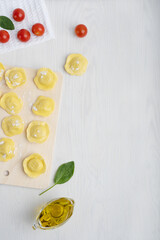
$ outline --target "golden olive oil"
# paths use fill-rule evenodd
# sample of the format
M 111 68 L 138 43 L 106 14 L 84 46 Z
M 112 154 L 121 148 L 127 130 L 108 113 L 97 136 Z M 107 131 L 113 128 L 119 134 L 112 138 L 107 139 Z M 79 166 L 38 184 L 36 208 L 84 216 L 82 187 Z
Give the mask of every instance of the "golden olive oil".
M 33 229 L 35 229 L 38 227 L 45 230 L 55 228 L 61 225 L 67 221 L 71 216 L 73 213 L 74 206 L 74 202 L 72 199 L 64 198 L 59 198 L 61 199 L 56 199 L 51 201 L 42 208 L 37 218 L 37 224 L 34 224 Z

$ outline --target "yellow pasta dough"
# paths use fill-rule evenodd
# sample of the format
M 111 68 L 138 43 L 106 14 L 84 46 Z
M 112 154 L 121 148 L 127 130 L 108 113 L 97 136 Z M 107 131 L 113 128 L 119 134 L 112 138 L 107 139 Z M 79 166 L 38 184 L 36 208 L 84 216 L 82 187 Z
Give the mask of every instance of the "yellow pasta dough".
M 11 137 L 11 136 L 18 135 L 22 133 L 24 128 L 24 123 L 21 117 L 17 115 L 15 115 L 7 117 L 2 120 L 2 128 L 4 132 L 4 134 Z
M 15 67 L 16 68 L 12 68 L 6 71 L 5 74 L 5 79 L 6 83 L 10 89 L 14 89 L 22 85 L 26 82 L 26 76 L 25 72 L 23 68 L 19 68 Z
M 46 117 L 47 116 L 48 116 L 53 112 L 55 105 L 54 101 L 51 98 L 43 96 L 39 96 L 36 100 L 32 107 L 32 112 L 37 115 Z
M 2 63 L 0 63 L 0 82 L 2 80 L 5 68 L 4 67 Z
M 17 114 L 21 111 L 23 104 L 22 100 L 18 97 L 16 93 L 12 92 L 10 92 L 5 94 L 1 97 L 0 101 L 0 105 L 7 113 L 12 114 Z
M 58 79 L 56 73 L 54 73 L 51 69 L 47 68 L 40 68 L 37 73 L 36 78 L 35 76 L 34 81 L 37 87 L 42 90 L 49 90 L 53 88 Z
M 5 162 L 11 159 L 15 156 L 15 144 L 13 140 L 8 138 L 0 138 L 0 161 L 4 161 Z
M 78 75 L 76 76 L 82 75 L 86 71 L 88 63 L 87 59 L 82 55 L 80 54 L 70 54 L 67 58 L 65 66 L 65 70 L 71 75 Z
M 25 173 L 30 177 L 35 178 L 42 174 L 46 171 L 46 165 L 44 160 L 41 155 L 40 155 L 36 153 L 32 154 L 26 158 L 24 159 L 23 164 L 23 168 Z
M 46 141 L 49 135 L 49 127 L 47 123 L 42 121 L 33 121 L 28 125 L 27 132 L 27 137 L 28 141 L 38 143 L 42 143 Z

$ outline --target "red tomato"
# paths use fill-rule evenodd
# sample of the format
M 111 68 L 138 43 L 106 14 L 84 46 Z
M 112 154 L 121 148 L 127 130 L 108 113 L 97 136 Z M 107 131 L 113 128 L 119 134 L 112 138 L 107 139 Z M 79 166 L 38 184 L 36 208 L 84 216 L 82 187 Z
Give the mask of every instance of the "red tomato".
M 18 31 L 17 36 L 20 41 L 25 42 L 29 41 L 31 35 L 29 31 L 25 29 L 22 29 Z
M 75 32 L 78 37 L 82 37 L 81 38 L 86 36 L 88 31 L 86 26 L 82 24 L 80 24 L 76 26 L 75 31 Z
M 25 17 L 25 13 L 22 9 L 18 8 L 14 10 L 13 13 L 13 19 L 18 22 L 22 21 Z
M 4 30 L 0 30 L 0 41 L 1 43 L 5 43 L 9 41 L 10 37 L 9 33 L 8 32 Z
M 37 23 L 32 26 L 32 30 L 33 34 L 35 34 L 37 36 L 42 36 L 44 34 L 45 30 L 44 26 L 40 23 Z

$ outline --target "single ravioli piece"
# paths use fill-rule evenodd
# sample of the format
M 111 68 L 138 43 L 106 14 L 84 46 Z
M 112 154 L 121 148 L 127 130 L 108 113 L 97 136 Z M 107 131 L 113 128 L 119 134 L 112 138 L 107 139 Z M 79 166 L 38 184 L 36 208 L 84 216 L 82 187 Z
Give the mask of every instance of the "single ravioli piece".
M 4 133 L 6 136 L 10 136 L 11 138 L 11 136 L 18 135 L 22 133 L 24 128 L 24 123 L 21 117 L 17 115 L 15 115 L 7 117 L 2 120 L 2 128 L 4 132 Z
M 47 123 L 42 121 L 33 121 L 28 125 L 27 130 L 27 137 L 28 141 L 38 143 L 42 143 L 46 141 L 49 135 L 49 127 Z
M 23 168 L 25 173 L 30 177 L 35 178 L 42 174 L 46 171 L 46 165 L 44 160 L 40 154 L 35 153 L 33 154 L 32 154 L 23 160 Z
M 0 138 L 0 161 L 4 161 L 5 162 L 11 159 L 15 156 L 15 144 L 13 140 L 8 138 Z
M 55 103 L 52 98 L 47 97 L 43 96 L 39 96 L 36 100 L 32 107 L 32 112 L 37 115 L 45 117 L 49 116 L 53 111 L 55 107 Z
M 0 105 L 7 113 L 12 114 L 17 114 L 21 111 L 23 104 L 22 99 L 21 101 L 21 97 L 20 99 L 17 94 L 13 92 L 8 92 L 10 93 L 6 93 L 1 97 L 0 101 Z
M 0 82 L 2 80 L 5 68 L 1 62 L 0 65 Z
M 88 65 L 88 61 L 87 60 L 83 55 L 79 54 L 70 54 L 67 58 L 65 66 L 65 70 L 71 75 L 76 75 L 78 76 L 84 74 L 86 70 Z
M 53 71 L 48 68 L 40 68 L 37 73 L 36 78 L 35 76 L 34 81 L 37 87 L 42 90 L 49 90 L 53 88 L 58 79 L 57 75 Z
M 22 85 L 26 82 L 26 76 L 25 72 L 23 68 L 19 68 L 15 67 L 16 68 L 12 68 L 6 71 L 5 74 L 5 80 L 7 85 L 10 89 L 14 89 Z

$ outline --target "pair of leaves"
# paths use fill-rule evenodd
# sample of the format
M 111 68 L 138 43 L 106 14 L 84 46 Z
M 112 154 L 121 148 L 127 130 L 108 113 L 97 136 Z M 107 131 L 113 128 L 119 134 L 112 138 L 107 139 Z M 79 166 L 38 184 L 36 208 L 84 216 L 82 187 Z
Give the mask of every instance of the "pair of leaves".
M 15 28 L 13 23 L 8 17 L 4 16 L 0 16 L 0 27 L 8 30 L 14 30 Z
M 54 185 L 49 188 L 38 195 L 41 195 L 46 192 L 52 188 L 56 185 L 58 184 L 62 184 L 68 181 L 69 181 L 69 179 L 73 176 L 74 170 L 74 166 L 75 166 L 73 161 L 66 163 L 61 165 L 58 169 L 55 175 L 54 180 Z

